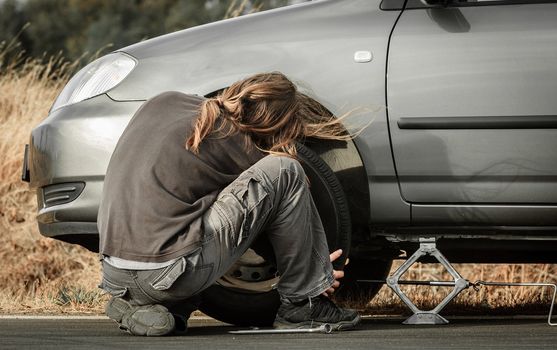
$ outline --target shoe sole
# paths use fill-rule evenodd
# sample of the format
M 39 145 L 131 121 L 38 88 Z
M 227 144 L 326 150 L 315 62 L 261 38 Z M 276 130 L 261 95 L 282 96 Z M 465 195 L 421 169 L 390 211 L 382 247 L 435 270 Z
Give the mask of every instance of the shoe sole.
M 316 328 L 325 324 L 331 326 L 332 331 L 344 331 L 353 329 L 360 323 L 361 319 L 358 314 L 353 320 L 348 321 L 344 321 L 333 323 L 314 321 L 306 321 L 298 323 L 291 323 L 284 320 L 275 320 L 273 327 L 277 329 L 297 329 L 312 328 Z

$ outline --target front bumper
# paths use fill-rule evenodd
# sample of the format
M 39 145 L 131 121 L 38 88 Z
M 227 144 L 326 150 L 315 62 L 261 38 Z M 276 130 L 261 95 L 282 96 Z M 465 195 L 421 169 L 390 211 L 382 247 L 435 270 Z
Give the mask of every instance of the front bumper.
M 58 238 L 69 235 L 97 234 L 96 222 L 105 173 L 112 153 L 120 136 L 131 118 L 144 101 L 116 102 L 104 94 L 85 101 L 59 109 L 54 112 L 32 131 L 27 159 L 27 170 L 24 165 L 24 175 L 28 169 L 28 179 L 32 188 L 37 188 L 38 222 L 40 232 L 45 236 Z

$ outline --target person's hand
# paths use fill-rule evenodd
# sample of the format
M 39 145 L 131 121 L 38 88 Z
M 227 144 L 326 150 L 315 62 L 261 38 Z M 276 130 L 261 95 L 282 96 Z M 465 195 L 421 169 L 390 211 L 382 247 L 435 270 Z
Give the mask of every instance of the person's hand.
M 326 295 L 324 296 L 329 296 L 334 293 L 335 289 L 336 289 L 340 286 L 340 282 L 339 279 L 344 277 L 344 271 L 340 270 L 333 270 L 333 276 L 335 280 L 332 286 L 322 294 Z M 338 249 L 330 254 L 330 261 L 333 262 L 337 260 L 342 254 L 342 249 Z M 347 262 L 345 263 L 348 263 L 348 259 Z

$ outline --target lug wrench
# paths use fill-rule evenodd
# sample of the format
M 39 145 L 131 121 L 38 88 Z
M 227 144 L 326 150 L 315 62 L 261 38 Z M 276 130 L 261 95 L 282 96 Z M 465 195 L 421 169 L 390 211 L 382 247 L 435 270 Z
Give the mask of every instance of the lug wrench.
M 332 326 L 329 324 L 323 324 L 318 327 L 312 328 L 304 328 L 282 329 L 263 329 L 255 328 L 248 330 L 240 330 L 230 331 L 227 333 L 234 334 L 282 334 L 305 333 L 324 333 L 328 334 L 332 332 Z

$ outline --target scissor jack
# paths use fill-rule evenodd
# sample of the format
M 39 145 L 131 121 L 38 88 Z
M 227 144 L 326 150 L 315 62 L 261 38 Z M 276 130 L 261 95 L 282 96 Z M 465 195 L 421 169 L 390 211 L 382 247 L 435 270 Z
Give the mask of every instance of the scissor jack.
M 430 324 L 445 324 L 450 323 L 438 313 L 462 291 L 470 287 L 478 290 L 480 286 L 526 286 L 549 287 L 553 287 L 553 295 L 547 322 L 551 326 L 557 325 L 557 323 L 551 323 L 552 317 L 553 309 L 557 293 L 557 284 L 545 283 L 525 282 L 521 283 L 499 282 L 487 282 L 479 280 L 475 282 L 471 282 L 463 278 L 453 267 L 450 263 L 438 249 L 436 245 L 435 238 L 429 237 L 423 237 L 419 239 L 420 248 L 415 252 L 393 273 L 385 280 L 361 280 L 358 282 L 381 283 L 386 283 L 394 292 L 412 311 L 414 314 L 403 322 L 405 324 Z M 435 308 L 429 310 L 421 310 L 401 291 L 400 286 L 402 284 L 455 287 Z M 400 278 L 407 270 L 423 256 L 429 256 L 433 257 L 441 264 L 442 264 L 453 278 L 453 281 L 420 281 L 400 280 Z

